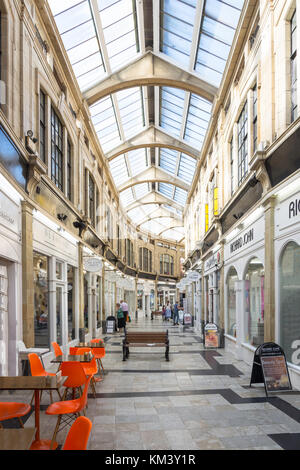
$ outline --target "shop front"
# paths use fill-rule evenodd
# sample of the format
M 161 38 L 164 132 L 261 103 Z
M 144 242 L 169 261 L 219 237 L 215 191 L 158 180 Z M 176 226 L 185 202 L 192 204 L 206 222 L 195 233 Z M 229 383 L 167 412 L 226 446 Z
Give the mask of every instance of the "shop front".
M 102 291 L 102 274 L 103 266 L 102 259 L 98 256 L 94 255 L 88 248 L 84 247 L 83 250 L 83 265 L 84 287 L 84 322 L 85 334 L 89 335 L 89 338 L 96 337 L 99 332 L 102 325 L 102 319 L 103 300 Z
M 265 255 L 264 244 L 265 222 L 263 209 L 258 208 L 241 224 L 226 236 L 224 247 L 224 284 L 225 336 L 225 347 L 235 353 L 239 358 L 251 363 L 256 347 L 264 342 L 264 297 Z
M 212 254 L 209 255 L 204 261 L 203 277 L 204 291 L 203 293 L 204 297 L 204 322 L 217 323 L 215 324 L 219 325 L 220 315 L 220 271 L 222 262 L 221 259 L 221 251 L 219 247 L 216 247 Z
M 78 245 L 76 239 L 67 233 L 40 212 L 34 209 L 32 226 L 33 236 L 33 272 L 34 306 L 34 347 L 51 351 L 51 342 L 55 341 L 66 351 L 68 346 L 79 339 L 79 284 L 78 261 Z M 42 357 L 47 361 L 47 354 Z
M 275 334 L 276 340 L 284 350 L 289 367 L 290 374 L 293 386 L 300 388 L 300 312 L 299 308 L 300 304 L 300 198 L 299 183 L 294 183 L 286 186 L 279 192 L 276 199 L 275 214 L 275 245 L 274 247 L 275 255 Z
M 22 338 L 22 272 L 21 268 L 22 258 L 21 233 L 21 197 L 2 175 L 0 175 L 0 284 L 0 375 L 18 375 L 18 364 L 17 341 Z

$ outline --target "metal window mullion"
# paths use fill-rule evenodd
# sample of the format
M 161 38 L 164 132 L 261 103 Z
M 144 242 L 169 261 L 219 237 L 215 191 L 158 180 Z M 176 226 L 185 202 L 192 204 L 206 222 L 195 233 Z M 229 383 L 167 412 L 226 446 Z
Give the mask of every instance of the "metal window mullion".
M 91 10 L 93 19 L 100 50 L 100 53 L 102 57 L 102 61 L 106 72 L 109 76 L 112 72 L 108 54 L 102 24 L 99 11 L 98 12 L 98 7 L 97 0 L 89 0 Z

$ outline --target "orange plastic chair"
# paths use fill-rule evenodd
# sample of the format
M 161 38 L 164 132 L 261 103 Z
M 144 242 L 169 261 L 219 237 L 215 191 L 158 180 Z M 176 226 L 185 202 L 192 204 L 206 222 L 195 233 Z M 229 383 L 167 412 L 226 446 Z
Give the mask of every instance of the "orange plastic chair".
M 69 431 L 64 444 L 62 450 L 86 450 L 89 437 L 92 428 L 92 424 L 91 420 L 83 416 L 79 416 L 72 425 Z
M 57 357 L 63 355 L 63 353 L 60 347 L 57 342 L 53 342 L 51 343 L 54 351 L 55 356 Z
M 1 425 L 1 421 L 2 421 L 14 418 L 18 418 L 19 421 L 22 428 L 24 428 L 23 422 L 20 418 L 25 415 L 29 413 L 31 409 L 31 407 L 29 404 L 13 402 L 0 402 L 0 428 L 4 427 Z
M 105 357 L 105 348 L 93 348 L 92 346 L 92 351 L 98 363 L 99 370 L 100 372 L 102 368 L 102 374 L 104 377 L 104 369 L 103 364 L 101 359 Z M 89 342 L 93 343 L 97 343 L 101 341 L 98 339 L 93 339 Z
M 54 376 L 57 374 L 48 372 L 44 369 L 44 367 L 40 358 L 36 353 L 31 353 L 27 355 L 29 360 L 31 371 L 31 375 L 34 376 L 46 376 L 44 377 L 50 376 Z M 50 396 L 51 404 L 53 401 L 52 396 L 52 392 L 50 389 Z M 59 396 L 61 400 L 61 397 L 58 389 L 57 391 Z M 31 405 L 34 397 L 34 393 L 31 401 Z M 40 401 L 42 397 L 42 392 L 41 390 Z
M 78 362 L 67 361 L 61 364 L 61 370 L 62 376 L 68 378 L 64 382 L 63 386 L 66 387 L 63 397 L 64 401 L 66 398 L 68 389 L 73 389 L 73 400 L 75 397 L 75 392 L 77 388 L 82 392 L 81 387 L 85 384 L 86 380 L 86 375 L 83 368 L 82 364 Z
M 46 411 L 46 415 L 58 415 L 57 423 L 55 428 L 50 447 L 52 450 L 55 440 L 56 436 L 59 431 L 59 427 L 62 420 L 66 425 L 70 425 L 70 420 L 73 420 L 80 416 L 80 413 L 84 411 L 87 401 L 88 388 L 91 380 L 91 376 L 88 376 L 86 379 L 84 390 L 82 394 L 79 398 L 73 400 L 61 401 L 53 403 L 49 405 Z
M 91 375 L 92 376 L 91 383 L 93 391 L 94 397 L 96 397 L 96 391 L 95 386 L 96 382 L 98 382 L 102 380 L 103 379 L 97 378 L 95 376 L 98 371 L 97 363 L 95 358 L 93 354 L 93 358 L 90 362 L 81 362 L 83 368 L 86 375 L 87 376 Z M 86 348 L 70 347 L 69 352 L 70 350 L 70 355 L 80 355 L 91 352 L 92 354 L 92 349 L 90 348 Z

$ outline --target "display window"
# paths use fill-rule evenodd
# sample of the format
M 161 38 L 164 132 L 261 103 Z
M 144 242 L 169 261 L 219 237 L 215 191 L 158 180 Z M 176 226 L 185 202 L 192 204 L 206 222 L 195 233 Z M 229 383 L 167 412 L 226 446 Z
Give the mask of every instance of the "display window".
M 227 322 L 226 333 L 236 338 L 236 297 L 235 282 L 238 281 L 238 276 L 235 268 L 231 267 L 229 270 L 227 280 Z
M 35 347 L 39 348 L 49 348 L 49 334 L 50 328 L 49 321 L 50 319 L 48 306 L 49 306 L 48 294 L 49 290 L 48 283 L 48 274 L 49 258 L 46 256 L 34 251 L 33 258 L 34 296 L 34 339 Z
M 254 346 L 258 346 L 264 342 L 264 267 L 258 258 L 254 258 L 249 262 L 247 272 L 245 278 L 245 310 L 246 316 L 245 329 L 246 327 L 245 338 L 246 342 Z
M 288 361 L 296 365 L 300 365 L 300 356 L 299 352 L 300 342 L 300 262 L 300 246 L 294 242 L 289 242 L 285 247 L 280 258 L 279 271 L 280 321 L 280 345 L 284 350 Z

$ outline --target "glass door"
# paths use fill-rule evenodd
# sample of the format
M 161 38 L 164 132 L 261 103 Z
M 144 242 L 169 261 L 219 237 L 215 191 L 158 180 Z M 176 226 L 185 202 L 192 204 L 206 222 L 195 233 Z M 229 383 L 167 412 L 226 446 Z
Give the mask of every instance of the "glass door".
M 62 345 L 62 336 L 63 338 L 62 331 L 62 326 L 63 306 L 63 286 L 57 285 L 56 290 L 56 342 L 60 345 Z

